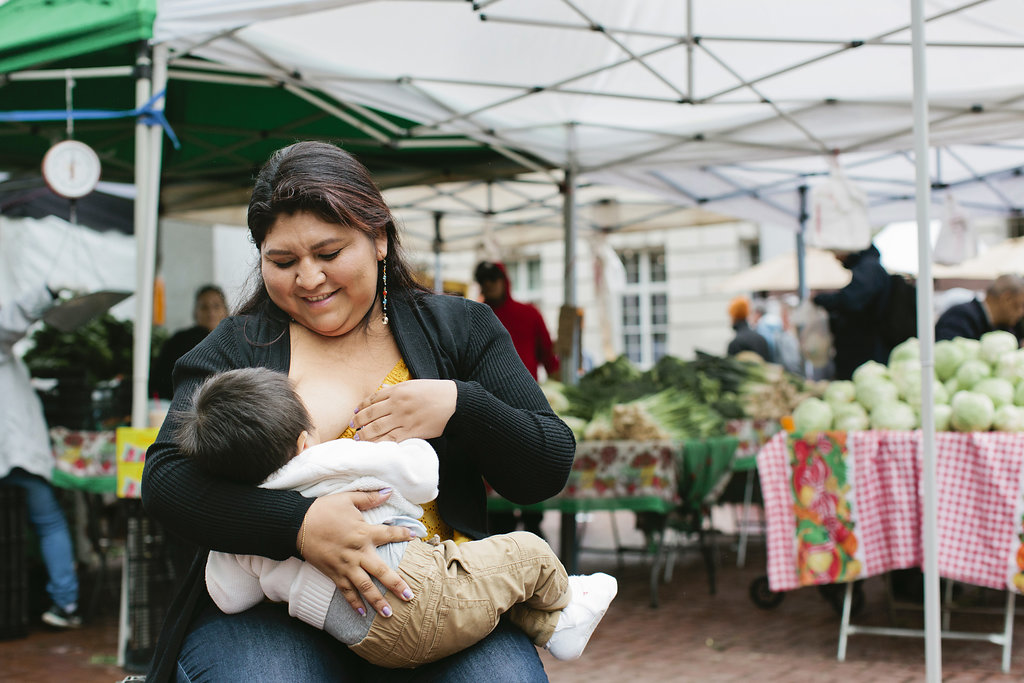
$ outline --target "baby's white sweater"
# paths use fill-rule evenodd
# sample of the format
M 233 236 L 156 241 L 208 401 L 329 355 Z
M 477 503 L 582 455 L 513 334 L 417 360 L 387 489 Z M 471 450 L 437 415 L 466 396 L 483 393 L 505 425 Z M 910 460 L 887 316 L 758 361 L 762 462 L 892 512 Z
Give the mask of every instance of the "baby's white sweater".
M 410 439 L 400 442 L 359 442 L 348 439 L 339 439 L 320 444 L 305 450 L 268 478 L 261 486 L 266 488 L 297 491 L 310 498 L 350 491 L 374 491 L 389 487 L 394 490 L 384 504 L 361 512 L 367 522 L 373 524 L 406 523 L 419 519 L 424 513 L 419 505 L 437 498 L 438 458 L 431 446 L 421 439 Z M 242 612 L 267 599 L 290 604 L 288 613 L 322 630 L 336 588 L 333 582 L 313 566 L 297 558 L 280 561 L 252 555 L 239 555 L 210 551 L 206 569 L 206 582 L 209 593 L 219 608 L 226 613 Z M 381 546 L 378 551 L 400 558 L 406 547 L 404 543 Z

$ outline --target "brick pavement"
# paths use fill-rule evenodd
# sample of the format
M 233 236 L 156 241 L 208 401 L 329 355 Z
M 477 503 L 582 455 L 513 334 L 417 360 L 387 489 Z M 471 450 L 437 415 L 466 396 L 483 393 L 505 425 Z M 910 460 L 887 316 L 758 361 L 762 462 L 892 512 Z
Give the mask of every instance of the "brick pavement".
M 789 681 L 795 683 L 924 681 L 924 641 L 914 638 L 855 636 L 849 640 L 846 663 L 835 661 L 839 618 L 814 588 L 790 592 L 776 609 L 766 612 L 755 607 L 746 594 L 751 581 L 764 572 L 763 545 L 752 543 L 746 569 L 737 569 L 733 552 L 723 546 L 717 596 L 709 595 L 703 565 L 695 554 L 684 556 L 678 561 L 671 583 L 660 586 L 660 608 L 649 608 L 648 563 L 630 556 L 620 568 L 610 555 L 584 553 L 580 562 L 582 571 L 606 571 L 620 578 L 620 593 L 580 661 L 561 663 L 542 653 L 552 683 L 619 683 L 633 679 L 651 682 Z M 58 633 L 35 627 L 28 638 L 0 643 L 0 680 L 13 682 L 112 683 L 125 674 L 116 665 L 117 632 L 113 605 L 81 632 Z M 1000 674 L 1000 647 L 984 642 L 943 641 L 943 679 L 954 683 L 1016 681 L 1024 677 L 1024 640 L 1018 635 L 1010 675 Z M 866 607 L 858 622 L 886 626 L 889 622 L 880 580 L 866 581 Z M 586 526 L 585 545 L 612 547 L 608 513 L 594 513 Z M 1000 627 L 1000 615 L 957 615 L 952 626 L 959 630 L 994 630 Z M 626 545 L 638 543 L 630 513 L 617 513 L 618 526 Z M 920 613 L 899 613 L 900 626 L 920 627 Z M 557 537 L 558 515 L 548 515 L 543 529 L 552 538 Z M 968 589 L 977 600 L 988 595 Z

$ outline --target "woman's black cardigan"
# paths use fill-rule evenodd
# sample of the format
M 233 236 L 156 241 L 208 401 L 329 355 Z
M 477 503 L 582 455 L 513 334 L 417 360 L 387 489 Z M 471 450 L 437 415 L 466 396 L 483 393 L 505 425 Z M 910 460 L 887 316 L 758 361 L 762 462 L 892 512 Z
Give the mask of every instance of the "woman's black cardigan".
M 442 436 L 430 441 L 440 457 L 438 509 L 443 521 L 474 539 L 486 536 L 486 507 L 484 479 L 505 498 L 522 505 L 538 502 L 557 494 L 564 485 L 573 462 L 575 443 L 571 430 L 554 414 L 537 384 L 520 360 L 508 334 L 487 305 L 448 295 L 419 294 L 388 299 L 390 327 L 412 377 L 450 379 L 457 385 L 457 406 Z M 174 410 L 181 409 L 198 384 L 210 374 L 238 367 L 262 366 L 288 373 L 290 353 L 288 325 L 278 309 L 270 307 L 264 313 L 227 318 L 210 336 L 180 360 L 174 370 L 175 394 L 168 417 L 148 453 L 141 488 L 145 510 L 170 531 L 200 548 L 170 609 L 158 643 L 149 676 L 149 681 L 173 680 L 178 650 L 194 614 L 209 600 L 204 581 L 206 550 L 260 555 L 280 561 L 294 555 L 297 532 L 312 500 L 290 491 L 276 491 L 235 484 L 206 476 L 178 452 L 172 436 L 175 425 Z

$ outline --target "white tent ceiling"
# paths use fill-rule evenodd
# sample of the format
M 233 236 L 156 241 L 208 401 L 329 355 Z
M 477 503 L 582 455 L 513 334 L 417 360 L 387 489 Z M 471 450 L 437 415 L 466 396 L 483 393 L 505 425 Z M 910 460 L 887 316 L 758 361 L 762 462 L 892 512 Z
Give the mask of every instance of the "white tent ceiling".
M 673 3 L 632 0 L 496 0 L 476 2 L 379 0 L 366 2 L 296 3 L 302 6 L 342 5 L 313 13 L 261 22 L 211 36 L 175 38 L 182 29 L 167 12 L 157 18 L 156 39 L 171 46 L 171 77 L 186 77 L 199 66 L 189 53 L 255 76 L 311 85 L 350 107 L 370 106 L 424 123 L 411 135 L 394 139 L 396 145 L 412 147 L 431 136 L 461 134 L 483 143 L 526 152 L 557 168 L 575 167 L 585 179 L 637 186 L 681 203 L 754 220 L 794 225 L 799 217 L 798 187 L 827 172 L 826 158 L 833 153 L 869 195 L 875 224 L 912 217 L 912 80 L 909 3 L 877 0 L 827 4 L 816 0 L 682 0 Z M 936 184 L 952 187 L 967 212 L 1008 214 L 1024 203 L 1019 181 L 1024 118 L 1024 5 L 1017 0 L 925 1 L 931 142 L 938 148 L 932 166 Z M 164 0 L 160 7 L 189 6 L 191 2 Z M 381 122 L 380 135 L 395 135 Z

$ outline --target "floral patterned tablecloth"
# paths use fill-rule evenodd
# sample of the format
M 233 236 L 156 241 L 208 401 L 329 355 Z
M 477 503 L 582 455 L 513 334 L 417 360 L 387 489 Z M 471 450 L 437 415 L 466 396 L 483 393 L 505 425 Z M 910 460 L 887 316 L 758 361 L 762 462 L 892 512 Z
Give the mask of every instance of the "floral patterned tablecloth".
M 49 430 L 54 459 L 53 484 L 63 488 L 86 490 L 95 493 L 113 493 L 116 488 L 116 434 L 114 430 L 96 431 L 70 430 L 63 427 L 54 427 Z
M 644 511 L 669 512 L 679 501 L 676 457 L 681 448 L 680 444 L 669 441 L 591 441 L 578 443 L 574 464 L 566 485 L 560 494 L 540 504 L 529 506 L 514 505 L 489 491 L 489 508 L 495 510 L 523 507 L 529 509 L 553 509 L 571 512 L 592 509 L 627 509 Z
M 805 435 L 779 433 L 760 450 L 757 461 L 768 523 L 768 579 L 773 591 L 866 578 L 895 569 L 922 566 L 921 431 L 866 431 L 862 432 L 823 432 Z M 1024 590 L 1024 433 L 943 433 L 936 433 L 937 531 L 939 574 L 955 580 L 996 589 Z
M 529 506 L 514 505 L 489 491 L 489 508 L 495 510 L 523 507 L 527 509 L 556 509 L 564 512 L 625 509 L 639 511 L 666 513 L 683 503 L 699 504 L 701 498 L 715 486 L 728 471 L 738 443 L 735 437 L 718 437 L 712 439 L 688 441 L 684 443 L 668 441 L 591 441 L 578 443 L 573 467 L 565 487 L 558 495 L 540 504 Z

